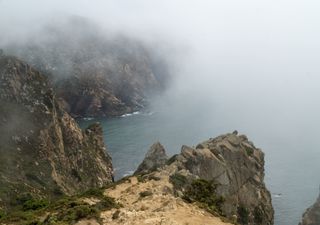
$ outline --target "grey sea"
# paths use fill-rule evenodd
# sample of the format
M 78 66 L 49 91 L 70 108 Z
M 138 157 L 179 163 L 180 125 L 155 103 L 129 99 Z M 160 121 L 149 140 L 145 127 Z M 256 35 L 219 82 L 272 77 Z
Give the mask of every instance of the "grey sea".
M 150 112 L 138 113 L 138 112 L 117 118 L 105 119 L 97 119 L 89 118 L 79 121 L 80 125 L 84 128 L 89 124 L 95 122 L 100 122 L 104 130 L 104 139 L 107 146 L 108 150 L 112 157 L 117 179 L 127 175 L 132 174 L 142 160 L 149 147 L 156 141 L 160 141 L 165 147 L 168 154 L 171 155 L 179 153 L 182 145 L 186 145 L 193 146 L 200 142 L 212 137 L 238 129 L 239 133 L 243 133 L 247 135 L 251 141 L 265 152 L 265 170 L 266 174 L 265 179 L 268 189 L 272 192 L 273 204 L 275 211 L 275 225 L 298 225 L 302 215 L 306 208 L 310 206 L 316 199 L 319 192 L 320 151 L 320 147 L 318 134 L 309 134 L 304 136 L 300 136 L 300 132 L 286 132 L 286 129 L 276 132 L 271 131 L 255 125 L 250 125 L 244 121 L 236 122 L 231 122 L 218 118 L 213 118 L 209 120 L 201 115 L 191 114 L 193 115 L 172 114 L 164 112 Z

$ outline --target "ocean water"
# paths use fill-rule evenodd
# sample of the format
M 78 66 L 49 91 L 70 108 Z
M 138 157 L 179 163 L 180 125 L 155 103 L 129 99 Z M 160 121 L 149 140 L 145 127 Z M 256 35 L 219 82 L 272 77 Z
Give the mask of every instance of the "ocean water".
M 79 121 L 81 127 L 85 127 L 89 124 L 97 121 L 101 123 L 104 130 L 104 139 L 107 146 L 108 150 L 112 157 L 117 179 L 132 173 L 137 167 L 143 159 L 148 149 L 154 142 L 159 141 L 164 145 L 166 150 L 169 155 L 179 153 L 182 145 L 194 146 L 200 142 L 227 132 L 231 132 L 236 128 L 240 129 L 238 131 L 247 135 L 251 141 L 265 152 L 265 170 L 266 174 L 265 181 L 268 188 L 272 192 L 273 204 L 275 211 L 275 225 L 298 225 L 302 215 L 306 208 L 310 206 L 316 199 L 319 193 L 320 176 L 318 172 L 320 169 L 320 147 L 318 134 L 310 134 L 303 136 L 298 132 L 286 132 L 286 130 L 276 132 L 251 125 L 242 121 L 237 123 L 219 118 L 212 118 L 210 121 L 206 116 L 192 114 L 188 115 L 158 112 L 152 113 L 137 113 L 117 118 L 105 119 L 95 119 L 91 118 Z

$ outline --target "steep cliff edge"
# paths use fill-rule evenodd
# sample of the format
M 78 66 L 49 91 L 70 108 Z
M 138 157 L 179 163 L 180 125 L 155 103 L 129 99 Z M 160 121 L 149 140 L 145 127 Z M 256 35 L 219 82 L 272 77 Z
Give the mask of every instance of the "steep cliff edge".
M 209 225 L 229 225 L 233 224 L 250 225 L 264 225 L 273 224 L 273 211 L 270 195 L 263 182 L 264 174 L 264 154 L 258 149 L 243 135 L 234 133 L 220 136 L 201 143 L 195 148 L 183 146 L 180 153 L 168 159 L 163 147 L 159 142 L 152 145 L 145 158 L 134 175 L 125 178 L 104 188 L 92 190 L 83 194 L 75 196 L 70 199 L 62 199 L 45 207 L 41 206 L 32 211 L 32 221 L 38 224 L 90 224 L 94 225 L 103 224 L 140 225 L 144 224 L 181 225 L 189 224 L 194 225 L 204 224 Z M 12 221 L 19 222 L 15 224 L 24 224 L 26 219 L 9 214 L 0 220 L 8 224 Z M 23 213 L 30 213 L 27 208 Z
M 48 82 L 47 78 L 30 66 L 13 57 L 0 56 L 0 127 L 1 131 L 0 140 L 0 205 L 7 206 L 14 203 L 18 196 L 27 192 L 37 196 L 52 196 L 64 194 L 72 194 L 93 187 L 100 187 L 111 182 L 112 165 L 110 156 L 106 152 L 102 135 L 102 129 L 99 124 L 93 124 L 83 131 L 79 128 L 77 124 L 61 106 Z
M 174 185 L 174 191 L 177 196 L 181 197 L 190 202 L 199 202 L 203 205 L 210 211 L 226 217 L 232 221 L 242 224 L 262 224 L 264 225 L 273 224 L 273 217 L 274 213 L 271 201 L 271 196 L 264 183 L 264 153 L 253 145 L 246 136 L 235 133 L 222 135 L 199 144 L 195 148 L 183 146 L 180 154 L 174 156 L 167 161 L 167 165 L 156 160 L 157 164 L 158 170 L 166 170 Z M 138 169 L 145 173 L 149 167 L 143 166 L 147 164 L 141 164 Z M 150 152 L 155 152 L 152 148 L 147 155 L 149 159 L 154 157 L 150 156 Z M 207 193 L 200 197 L 198 192 Z M 202 199 L 212 199 L 209 201 Z M 157 168 L 153 167 L 151 171 Z
M 303 215 L 302 222 L 298 225 L 319 225 L 320 223 L 320 195 L 317 200 L 314 204 L 314 205 L 307 209 L 305 213 Z

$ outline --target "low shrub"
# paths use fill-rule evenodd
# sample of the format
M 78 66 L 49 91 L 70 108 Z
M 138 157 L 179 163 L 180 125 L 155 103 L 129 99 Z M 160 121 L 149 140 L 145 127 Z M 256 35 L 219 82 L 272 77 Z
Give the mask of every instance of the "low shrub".
M 49 201 L 45 199 L 31 199 L 24 202 L 24 203 L 22 207 L 23 211 L 34 210 L 36 210 L 44 208 L 48 206 L 49 205 Z
M 190 203 L 195 202 L 199 202 L 202 207 L 206 208 L 209 212 L 214 213 L 212 214 L 217 213 L 221 215 L 222 213 L 221 207 L 224 202 L 224 198 L 216 195 L 216 190 L 217 186 L 213 181 L 209 181 L 202 179 L 197 179 L 192 182 L 190 186 L 188 186 L 183 194 L 183 199 Z
M 248 209 L 241 205 L 240 205 L 237 210 L 238 214 L 238 223 L 242 225 L 247 225 L 249 222 L 249 213 Z
M 104 196 L 104 189 L 100 188 L 94 188 L 90 189 L 84 192 L 79 195 L 81 197 L 97 197 L 99 198 Z
M 97 209 L 102 211 L 103 210 L 109 210 L 114 208 L 118 208 L 121 206 L 117 203 L 116 203 L 114 199 L 110 197 L 106 196 L 104 196 L 95 206 Z
M 151 196 L 153 193 L 150 191 L 142 191 L 144 192 L 140 192 L 139 194 L 141 198 L 148 197 L 146 196 Z

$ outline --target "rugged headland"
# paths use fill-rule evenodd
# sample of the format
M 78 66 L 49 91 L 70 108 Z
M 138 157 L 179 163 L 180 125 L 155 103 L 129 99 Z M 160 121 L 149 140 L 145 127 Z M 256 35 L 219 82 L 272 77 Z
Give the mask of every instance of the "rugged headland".
M 315 203 L 309 208 L 306 211 L 303 215 L 303 217 L 302 222 L 298 225 L 316 225 L 320 224 L 320 196 L 319 196 Z
M 222 225 L 226 224 L 273 225 L 273 211 L 270 194 L 264 183 L 264 153 L 244 136 L 235 132 L 207 140 L 194 147 L 182 146 L 180 153 L 169 158 L 160 142 L 152 145 L 145 158 L 134 174 L 115 183 L 112 182 L 112 162 L 103 142 L 102 129 L 99 124 L 93 124 L 83 131 L 79 127 L 76 122 L 65 109 L 65 100 L 58 97 L 49 76 L 14 57 L 0 56 L 0 124 L 2 132 L 0 139 L 0 224 L 84 224 L 160 224 L 164 225 L 175 224 L 203 224 Z
M 75 16 L 68 18 L 63 18 L 59 25 L 49 24 L 40 32 L 23 43 L 13 43 L 5 46 L 5 52 L 17 56 L 48 76 L 58 97 L 62 103 L 63 108 L 74 117 L 103 117 L 117 116 L 140 110 L 147 105 L 149 97 L 161 91 L 168 81 L 169 73 L 168 65 L 163 57 L 159 57 L 152 47 L 120 34 L 112 34 L 103 30 L 87 19 Z

